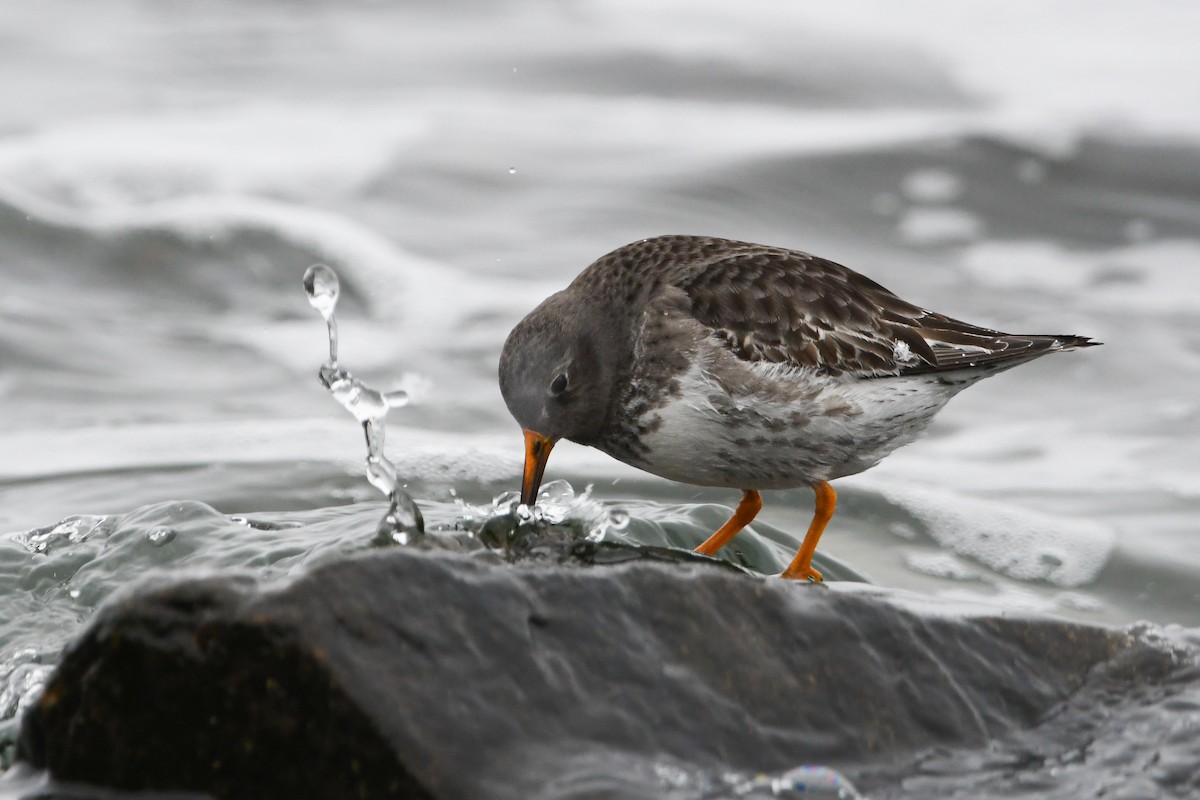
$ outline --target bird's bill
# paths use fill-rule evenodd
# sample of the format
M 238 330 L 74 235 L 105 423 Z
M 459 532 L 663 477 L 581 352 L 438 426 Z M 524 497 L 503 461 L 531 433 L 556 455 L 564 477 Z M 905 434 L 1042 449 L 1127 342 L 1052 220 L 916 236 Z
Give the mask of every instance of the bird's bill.
M 526 451 L 522 483 L 521 498 L 521 503 L 533 507 L 540 486 L 547 461 L 556 440 L 526 428 L 524 432 Z

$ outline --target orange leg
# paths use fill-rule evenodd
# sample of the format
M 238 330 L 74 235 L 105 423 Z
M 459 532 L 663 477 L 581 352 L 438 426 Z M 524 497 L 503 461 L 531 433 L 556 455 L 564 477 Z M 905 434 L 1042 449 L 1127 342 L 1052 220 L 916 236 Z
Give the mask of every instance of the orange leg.
M 802 544 L 793 560 L 782 574 L 782 578 L 822 581 L 822 575 L 810 565 L 819 540 L 827 524 L 834 514 L 837 500 L 836 492 L 828 482 L 822 481 L 813 486 L 816 497 L 815 513 Z
M 744 490 L 742 497 L 731 518 L 704 542 L 695 548 L 695 552 L 707 555 L 714 555 L 740 531 L 754 519 L 762 507 L 762 501 L 761 494 L 756 490 Z

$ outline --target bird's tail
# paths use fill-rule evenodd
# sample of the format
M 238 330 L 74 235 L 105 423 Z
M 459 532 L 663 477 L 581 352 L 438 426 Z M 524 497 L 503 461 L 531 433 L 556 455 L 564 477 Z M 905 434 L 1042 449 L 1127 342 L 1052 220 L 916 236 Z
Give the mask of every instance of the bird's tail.
M 1010 334 L 979 327 L 937 314 L 931 314 L 921 320 L 919 334 L 929 346 L 923 361 L 904 370 L 902 374 L 915 374 L 976 369 L 991 373 L 1050 353 L 1099 345 L 1089 337 L 1076 335 Z M 931 350 L 933 358 L 932 364 L 927 356 Z

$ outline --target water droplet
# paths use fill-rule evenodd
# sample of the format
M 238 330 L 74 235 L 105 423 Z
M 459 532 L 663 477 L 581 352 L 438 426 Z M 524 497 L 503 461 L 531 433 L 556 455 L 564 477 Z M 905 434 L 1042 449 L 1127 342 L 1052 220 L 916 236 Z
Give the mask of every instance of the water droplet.
M 393 465 L 386 459 L 370 456 L 367 461 L 367 475 L 369 482 L 386 496 L 390 496 L 397 489 L 397 476 Z
M 424 535 L 424 519 L 419 507 L 410 495 L 398 487 L 391 499 L 391 515 L 395 520 L 396 525 L 408 535 L 411 541 Z
M 243 525 L 251 529 L 261 531 L 277 531 L 297 528 L 302 527 L 302 523 L 291 521 L 271 521 L 249 518 L 241 516 L 231 516 L 230 519 L 232 523 Z
M 327 321 L 330 358 L 318 371 L 319 379 L 335 399 L 363 425 L 367 447 L 367 477 L 369 482 L 389 498 L 389 508 L 377 527 L 375 539 L 376 544 L 408 543 L 425 533 L 423 516 L 413 500 L 398 484 L 395 467 L 384 455 L 385 430 L 384 420 L 389 409 L 408 405 L 410 398 L 407 392 L 400 390 L 384 393 L 367 385 L 337 365 L 337 328 L 334 312 L 340 289 L 336 273 L 326 265 L 316 264 L 306 271 L 303 282 L 311 304 Z
M 311 305 L 319 312 L 326 321 L 332 318 L 338 299 L 340 291 L 340 283 L 336 272 L 331 268 L 323 264 L 315 264 L 306 271 L 303 278 L 303 283 Z
M 369 387 L 357 379 L 348 376 L 335 381 L 329 388 L 334 398 L 360 422 L 382 421 L 389 407 L 382 393 Z
M 608 524 L 611 529 L 619 531 L 625 529 L 628 525 L 630 521 L 630 514 L 623 509 L 611 509 L 608 515 Z
M 335 272 L 329 266 L 317 264 L 310 267 L 304 275 L 303 282 L 311 306 L 320 313 L 326 322 L 330 356 L 327 368 L 336 369 L 338 344 L 337 325 L 334 313 L 340 291 L 340 282 Z M 325 374 L 325 368 L 322 368 L 321 381 L 328 388 L 332 382 Z
M 517 171 L 515 167 L 510 167 L 508 170 L 509 175 L 516 174 Z
M 538 494 L 537 504 L 553 506 L 563 506 L 571 503 L 575 496 L 573 488 L 569 482 L 563 479 L 559 479 L 543 484 Z
M 78 599 L 81 594 L 81 590 L 77 588 L 73 588 L 68 591 L 69 597 L 73 599 Z
M 165 526 L 160 526 L 148 531 L 145 538 L 152 545 L 156 547 L 160 547 L 172 541 L 176 536 L 176 530 Z
M 516 491 L 506 491 L 496 496 L 492 501 L 493 510 L 496 515 L 510 515 L 515 513 L 516 506 L 520 504 L 520 493 Z
M 492 517 L 483 523 L 478 533 L 479 540 L 486 546 L 492 548 L 506 548 L 512 539 L 517 528 L 517 522 L 513 515 L 503 514 Z
M 405 525 L 401 523 L 396 514 L 389 510 L 380 521 L 376 529 L 375 544 L 380 545 L 407 545 L 412 541 L 413 536 Z

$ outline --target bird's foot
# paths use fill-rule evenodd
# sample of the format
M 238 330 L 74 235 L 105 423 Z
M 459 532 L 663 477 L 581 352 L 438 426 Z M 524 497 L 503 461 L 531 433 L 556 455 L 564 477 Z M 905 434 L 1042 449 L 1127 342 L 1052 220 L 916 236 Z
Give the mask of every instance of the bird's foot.
M 781 578 L 796 580 L 808 580 L 812 582 L 823 582 L 822 574 L 814 568 L 810 565 L 790 567 L 781 574 Z

